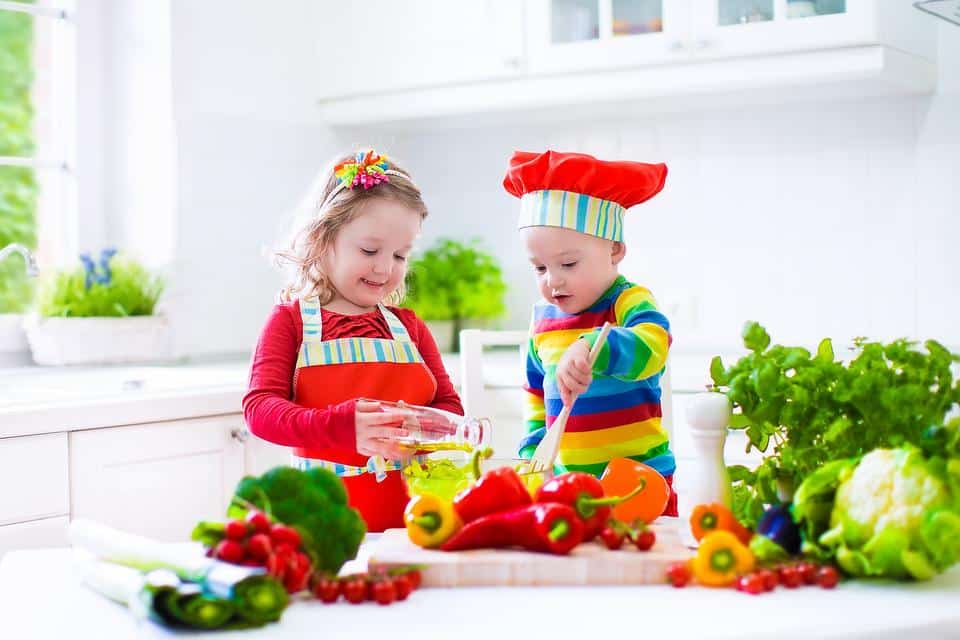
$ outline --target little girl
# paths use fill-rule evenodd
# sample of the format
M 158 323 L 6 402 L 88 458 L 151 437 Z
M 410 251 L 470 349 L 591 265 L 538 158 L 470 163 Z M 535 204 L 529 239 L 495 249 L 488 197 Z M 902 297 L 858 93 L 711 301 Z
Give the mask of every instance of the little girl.
M 426 405 L 463 415 L 462 405 L 446 374 L 433 336 L 413 312 L 384 304 L 397 304 L 403 297 L 408 255 L 428 212 L 419 191 L 406 171 L 373 150 L 342 158 L 325 176 L 323 191 L 315 200 L 313 216 L 295 237 L 291 249 L 279 257 L 295 266 L 296 280 L 286 288 L 263 328 L 252 361 L 249 389 L 242 402 L 248 427 L 258 437 L 294 449 L 294 464 L 303 469 L 322 465 L 343 478 L 351 505 L 359 510 L 371 532 L 403 526 L 402 513 L 408 498 L 400 476 L 403 458 L 410 456 L 395 441 L 407 434 L 399 419 L 381 411 L 377 402 L 357 401 L 362 398 Z

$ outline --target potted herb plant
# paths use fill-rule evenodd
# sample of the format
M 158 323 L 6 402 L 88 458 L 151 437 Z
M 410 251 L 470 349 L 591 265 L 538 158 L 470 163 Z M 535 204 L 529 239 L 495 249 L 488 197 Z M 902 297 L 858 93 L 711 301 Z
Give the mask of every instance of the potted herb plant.
M 102 252 L 97 263 L 87 254 L 80 256 L 81 265 L 55 273 L 40 284 L 35 301 L 35 313 L 28 317 L 25 326 L 34 361 L 43 365 L 132 363 L 168 359 L 170 352 L 170 333 L 168 320 L 154 311 L 164 287 L 163 280 L 133 259 L 120 255 L 111 248 Z
M 405 304 L 428 324 L 442 350 L 459 351 L 459 331 L 467 326 L 501 317 L 505 310 L 504 298 L 506 287 L 499 264 L 493 256 L 479 248 L 475 241 L 465 244 L 449 238 L 440 238 L 412 262 L 408 276 L 408 293 Z

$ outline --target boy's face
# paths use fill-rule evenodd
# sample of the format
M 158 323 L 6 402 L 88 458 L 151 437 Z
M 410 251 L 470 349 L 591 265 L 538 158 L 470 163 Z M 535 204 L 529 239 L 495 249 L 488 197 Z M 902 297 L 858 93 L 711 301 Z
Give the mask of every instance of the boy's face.
M 618 276 L 617 266 L 625 255 L 625 244 L 611 241 L 564 228 L 543 226 L 522 228 L 530 261 L 536 273 L 540 293 L 544 299 L 560 308 L 564 312 L 570 314 L 580 313 L 596 302 Z

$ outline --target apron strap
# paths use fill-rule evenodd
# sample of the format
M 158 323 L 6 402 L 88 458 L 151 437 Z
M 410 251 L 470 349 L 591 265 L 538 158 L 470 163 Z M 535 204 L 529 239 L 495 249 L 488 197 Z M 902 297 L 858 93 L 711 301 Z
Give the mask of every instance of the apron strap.
M 411 343 L 412 340 L 405 326 L 399 318 L 384 305 L 380 304 L 377 306 L 387 323 L 393 339 L 400 342 Z
M 303 327 L 303 334 L 302 339 L 303 343 L 319 343 L 322 339 L 322 318 L 321 309 L 318 298 L 300 299 L 300 310 Z

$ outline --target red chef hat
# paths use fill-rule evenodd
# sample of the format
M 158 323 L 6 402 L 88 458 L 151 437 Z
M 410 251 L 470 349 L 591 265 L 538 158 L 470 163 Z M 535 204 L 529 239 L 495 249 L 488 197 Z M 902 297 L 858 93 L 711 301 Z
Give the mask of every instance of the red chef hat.
M 616 241 L 622 241 L 623 217 L 626 209 L 650 199 L 663 188 L 667 173 L 666 164 L 651 164 L 627 161 L 603 161 L 586 154 L 547 151 L 539 154 L 519 151 L 513 154 L 503 183 L 506 190 L 521 199 L 521 212 L 518 228 L 533 226 L 557 226 Z

